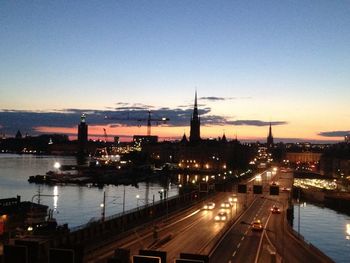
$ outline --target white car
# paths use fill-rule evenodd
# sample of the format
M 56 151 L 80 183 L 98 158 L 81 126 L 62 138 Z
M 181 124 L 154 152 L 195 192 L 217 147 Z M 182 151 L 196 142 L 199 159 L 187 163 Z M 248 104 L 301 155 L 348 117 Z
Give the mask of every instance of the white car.
M 210 202 L 206 203 L 203 207 L 203 209 L 207 210 L 211 210 L 215 208 L 215 203 L 213 202 Z
M 215 221 L 226 221 L 228 217 L 227 218 L 227 213 L 225 212 L 219 212 L 217 216 L 214 217 Z
M 221 204 L 221 208 L 230 208 L 231 207 L 231 203 L 229 202 L 224 202 Z
M 237 196 L 233 195 L 234 196 L 229 197 L 229 199 L 228 199 L 230 203 L 234 203 L 238 201 L 238 200 Z

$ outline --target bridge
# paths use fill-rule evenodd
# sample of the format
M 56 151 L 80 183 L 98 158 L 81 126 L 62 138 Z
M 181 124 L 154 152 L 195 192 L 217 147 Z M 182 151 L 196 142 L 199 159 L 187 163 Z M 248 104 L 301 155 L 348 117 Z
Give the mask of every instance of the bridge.
M 266 171 L 262 174 L 240 183 L 242 187 L 224 187 L 222 192 L 201 195 L 197 192 L 193 192 L 186 195 L 165 199 L 160 202 L 140 207 L 126 214 L 122 214 L 107 218 L 103 221 L 87 224 L 69 233 L 63 233 L 52 238 L 44 246 L 50 252 L 42 252 L 42 256 L 37 253 L 36 261 L 27 262 L 47 262 L 47 258 L 51 258 L 50 262 L 54 262 L 63 254 L 67 258 L 71 258 L 73 262 L 130 262 L 130 258 L 135 262 L 203 262 L 218 263 L 225 262 L 229 263 L 238 262 L 333 262 L 329 258 L 312 245 L 304 241 L 302 237 L 291 228 L 288 222 L 292 217 L 291 192 L 293 180 L 293 172 L 280 172 Z M 261 231 L 253 231 L 251 223 L 259 219 L 262 225 Z M 187 254 L 198 256 L 203 260 L 178 259 Z M 215 203 L 215 207 L 211 210 L 202 208 L 209 202 Z M 274 205 L 278 206 L 280 212 L 272 213 L 270 208 Z M 148 252 L 154 257 L 142 256 L 140 260 L 136 255 L 144 253 Z M 33 247 L 27 246 L 28 253 L 33 255 Z M 224 212 L 223 217 L 216 218 L 220 212 Z M 276 188 L 280 189 L 277 193 L 271 190 Z M 12 246 L 8 251 L 14 250 L 17 246 Z M 8 262 L 5 255 L 4 263 Z

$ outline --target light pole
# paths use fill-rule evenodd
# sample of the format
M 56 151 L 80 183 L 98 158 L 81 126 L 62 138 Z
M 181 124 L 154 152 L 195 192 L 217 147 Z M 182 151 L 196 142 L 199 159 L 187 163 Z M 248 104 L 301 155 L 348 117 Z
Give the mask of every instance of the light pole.
M 105 215 L 106 201 L 106 197 L 105 192 L 104 190 L 103 199 L 103 203 L 100 204 L 100 206 L 102 209 L 101 216 L 103 222 L 105 219 Z
M 136 195 L 137 203 L 137 209 L 139 205 L 138 204 L 140 196 L 138 195 Z

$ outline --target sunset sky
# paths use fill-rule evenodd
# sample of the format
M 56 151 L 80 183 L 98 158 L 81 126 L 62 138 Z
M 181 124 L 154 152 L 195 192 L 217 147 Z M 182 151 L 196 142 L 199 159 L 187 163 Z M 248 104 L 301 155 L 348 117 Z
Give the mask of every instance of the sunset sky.
M 350 130 L 350 2 L 322 0 L 266 1 L 108 1 L 5 1 L 0 2 L 0 133 L 12 137 L 18 129 L 33 135 L 43 133 L 64 133 L 75 136 L 80 113 L 86 113 L 91 136 L 102 136 L 104 127 L 109 135 L 118 135 L 126 138 L 134 134 L 146 134 L 146 124 L 131 121 L 105 120 L 104 116 L 113 116 L 117 118 L 147 118 L 147 110 L 151 110 L 155 116 L 171 118 L 167 124 L 153 127 L 152 133 L 166 139 L 176 139 L 188 133 L 195 89 L 198 93 L 198 100 L 202 121 L 201 135 L 205 138 L 222 136 L 223 132 L 231 139 L 237 134 L 239 139 L 262 140 L 267 136 L 269 121 L 273 123 L 273 135 L 280 140 L 311 140 L 340 141 Z

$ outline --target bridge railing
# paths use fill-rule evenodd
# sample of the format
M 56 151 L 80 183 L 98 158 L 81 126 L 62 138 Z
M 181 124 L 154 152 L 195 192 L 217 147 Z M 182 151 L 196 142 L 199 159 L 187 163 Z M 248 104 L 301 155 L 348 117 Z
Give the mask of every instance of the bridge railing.
M 130 214 L 134 213 L 141 210 L 164 203 L 171 201 L 171 200 L 180 199 L 181 197 L 180 195 L 176 195 L 174 196 L 153 202 L 148 203 L 126 211 L 124 212 L 125 213 L 121 212 L 105 217 L 104 221 L 107 221 L 124 216 Z M 90 226 L 97 223 L 101 223 L 101 218 L 100 218 L 78 226 L 70 228 L 70 233 L 75 232 L 81 230 Z

